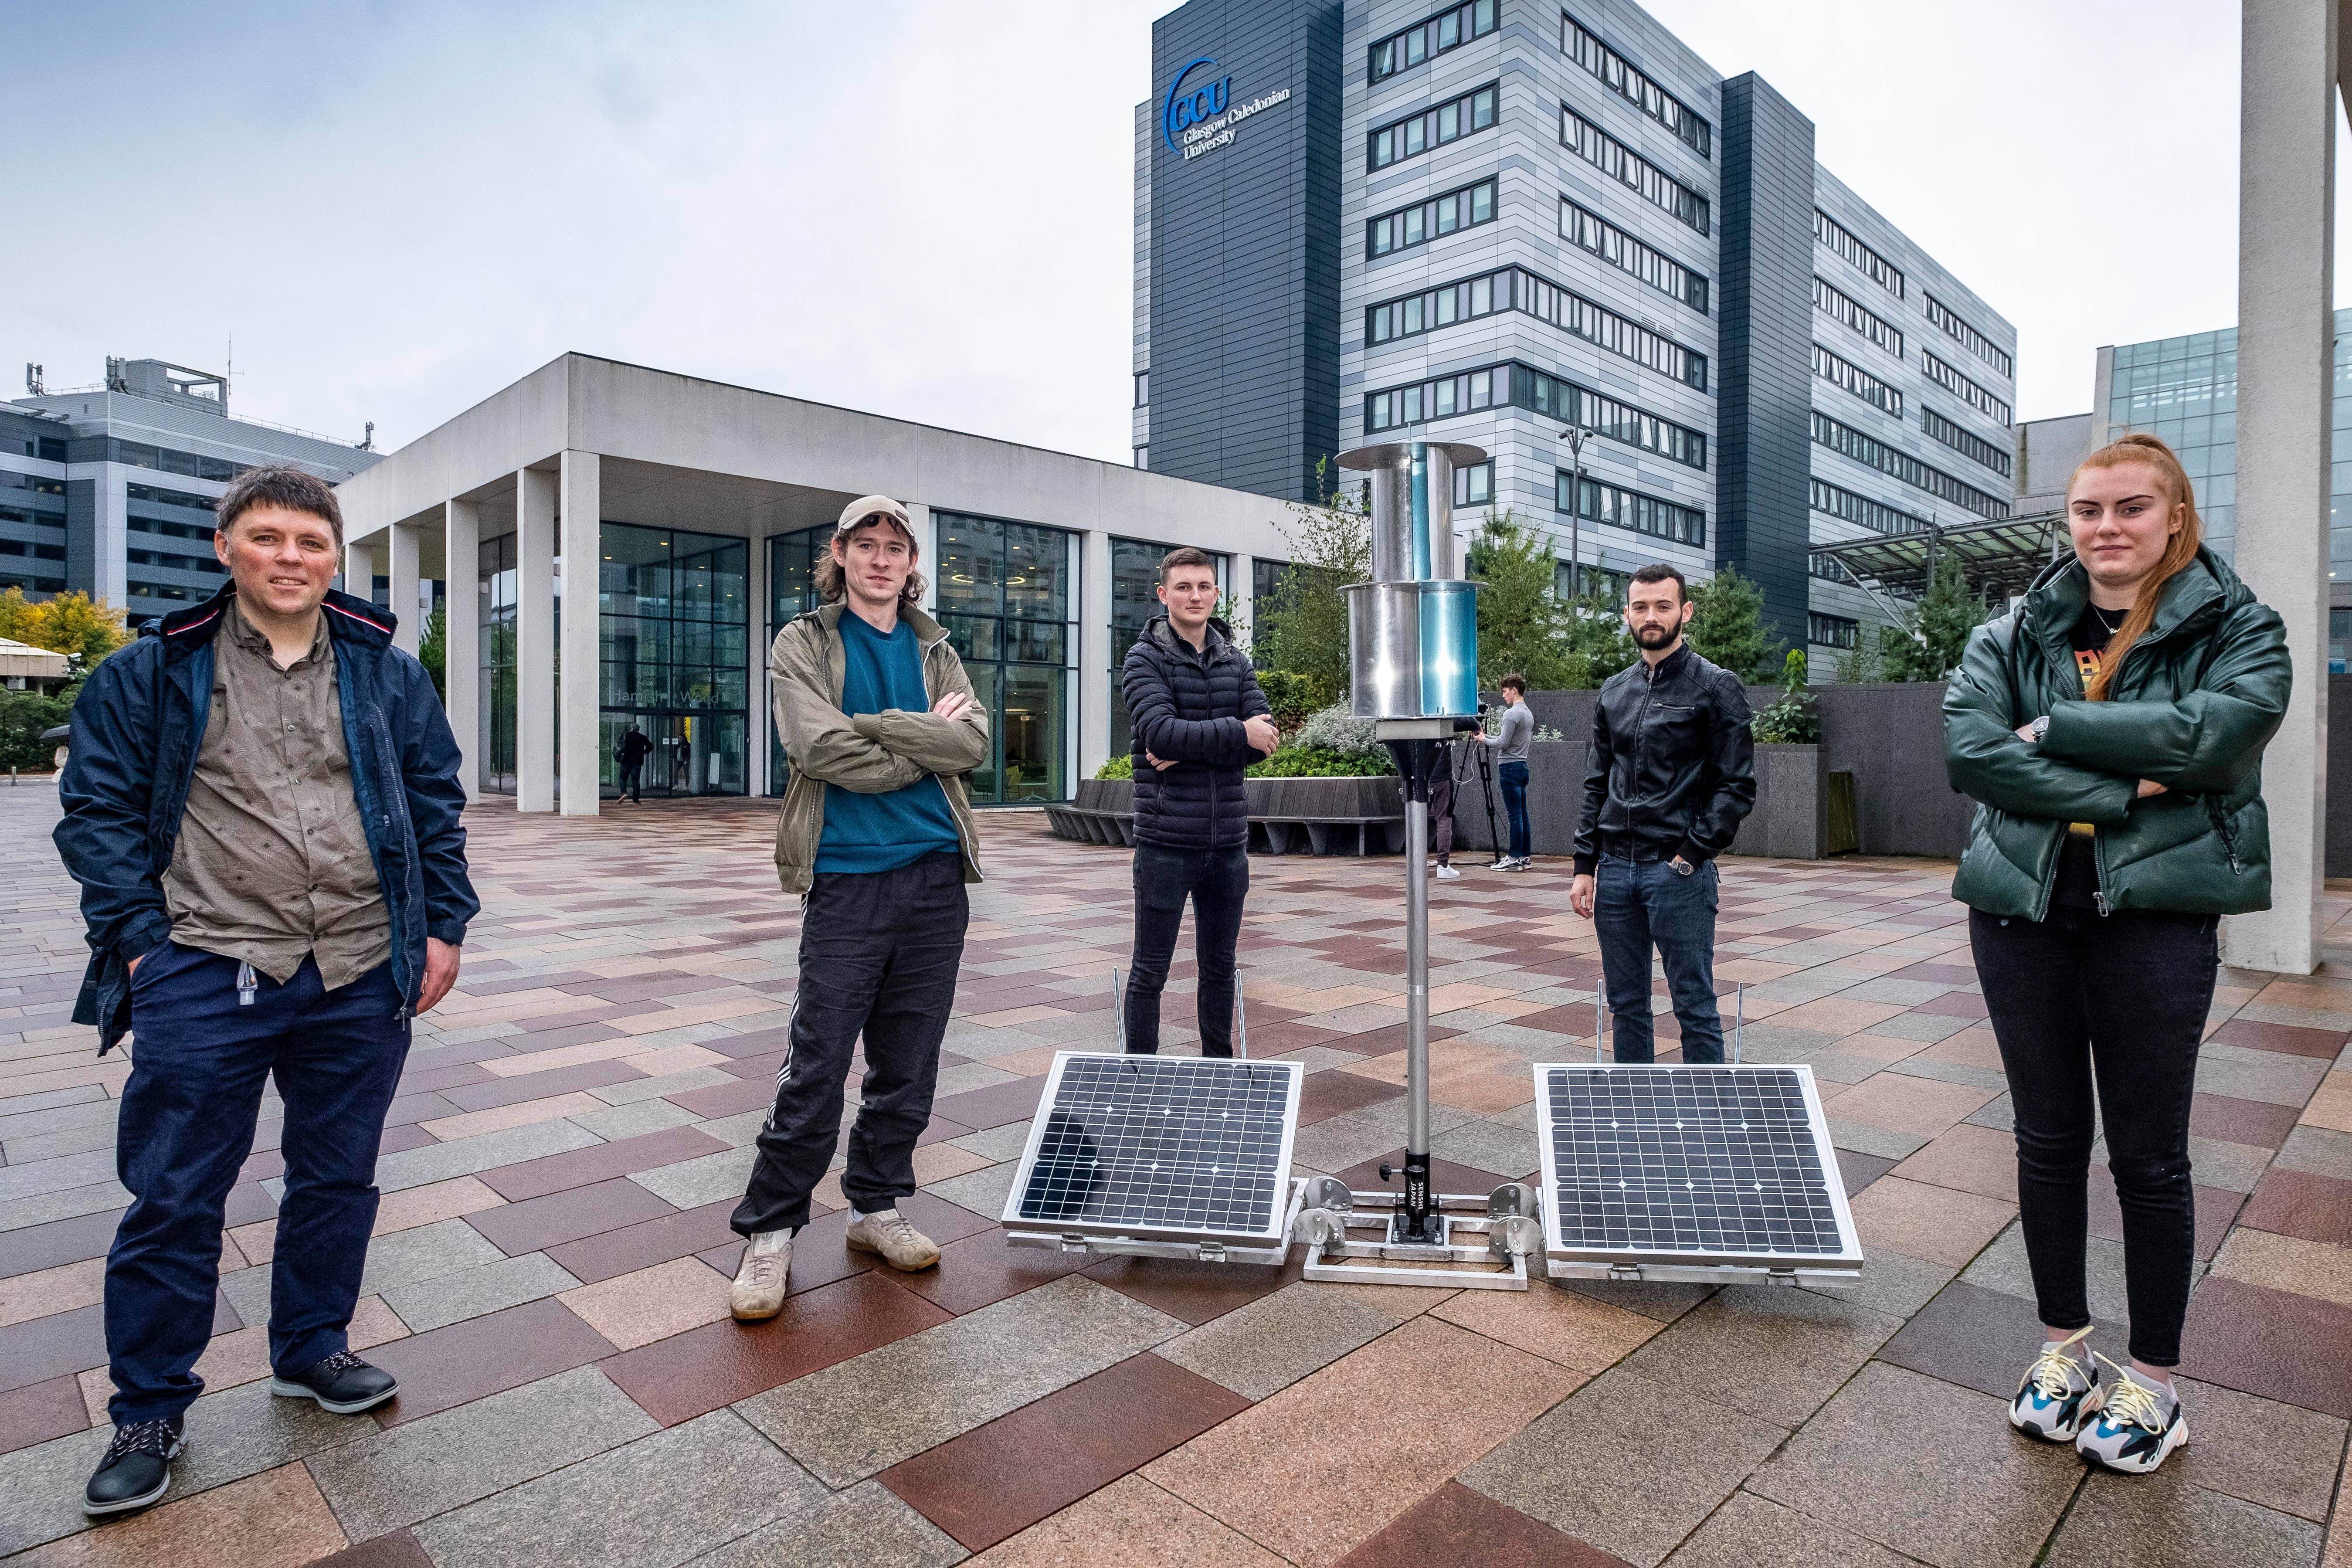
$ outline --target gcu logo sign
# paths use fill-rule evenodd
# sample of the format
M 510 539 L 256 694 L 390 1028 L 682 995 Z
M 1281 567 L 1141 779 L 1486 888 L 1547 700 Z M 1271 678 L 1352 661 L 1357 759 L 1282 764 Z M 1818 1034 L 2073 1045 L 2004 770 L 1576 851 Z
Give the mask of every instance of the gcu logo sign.
M 1182 131 L 1223 114 L 1228 104 L 1232 79 L 1229 75 L 1186 96 L 1183 92 L 1184 82 L 1197 68 L 1216 64 L 1214 58 L 1202 57 L 1186 65 L 1177 75 L 1163 106 L 1163 136 L 1171 151 L 1179 151 L 1178 137 Z

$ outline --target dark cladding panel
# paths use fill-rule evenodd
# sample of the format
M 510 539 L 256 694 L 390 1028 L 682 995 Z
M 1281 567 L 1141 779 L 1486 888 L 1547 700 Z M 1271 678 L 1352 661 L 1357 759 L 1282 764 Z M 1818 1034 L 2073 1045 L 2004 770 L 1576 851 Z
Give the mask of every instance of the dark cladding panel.
M 95 598 L 100 595 L 97 536 L 97 479 L 68 479 L 66 484 L 67 567 L 65 576 L 68 590 L 82 592 Z
M 1717 565 L 1736 565 L 1759 584 L 1766 620 L 1790 644 L 1802 648 L 1810 640 L 1808 573 L 1814 126 L 1753 72 L 1727 80 L 1723 87 L 1720 378 L 1717 448 Z
M 1150 468 L 1155 471 L 1293 500 L 1312 496 L 1315 462 L 1337 450 L 1342 7 L 1337 0 L 1191 0 L 1154 26 L 1150 288 Z M 1210 129 L 1211 149 L 1185 158 L 1187 121 L 1196 108 Z M 1235 120 L 1234 113 L 1287 89 L 1288 98 Z

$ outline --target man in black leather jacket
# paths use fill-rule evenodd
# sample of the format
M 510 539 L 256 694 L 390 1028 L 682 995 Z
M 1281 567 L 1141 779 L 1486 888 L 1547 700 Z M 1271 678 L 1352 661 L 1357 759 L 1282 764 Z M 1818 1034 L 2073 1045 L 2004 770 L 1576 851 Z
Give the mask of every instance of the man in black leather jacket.
M 1643 658 L 1602 685 L 1595 710 L 1570 898 L 1575 912 L 1596 921 L 1619 1063 L 1654 1060 L 1649 953 L 1654 942 L 1663 960 L 1686 1062 L 1721 1062 L 1724 1047 L 1711 967 L 1720 883 L 1714 858 L 1727 848 L 1755 802 L 1751 713 L 1739 678 L 1698 656 L 1682 635 L 1694 608 L 1682 574 L 1670 565 L 1650 564 L 1633 574 L 1624 616 Z

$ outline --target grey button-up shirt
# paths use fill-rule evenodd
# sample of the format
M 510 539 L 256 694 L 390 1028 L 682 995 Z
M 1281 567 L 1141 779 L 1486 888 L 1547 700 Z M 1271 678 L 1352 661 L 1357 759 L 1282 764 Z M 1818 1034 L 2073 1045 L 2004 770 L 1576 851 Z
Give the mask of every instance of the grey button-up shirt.
M 275 665 L 269 642 L 231 601 L 215 638 L 212 704 L 164 889 L 175 942 L 248 963 L 281 984 L 292 978 L 306 955 L 315 955 L 325 988 L 338 989 L 390 958 L 390 915 L 366 842 L 342 729 L 333 647 L 323 616 L 310 650 L 287 669 Z

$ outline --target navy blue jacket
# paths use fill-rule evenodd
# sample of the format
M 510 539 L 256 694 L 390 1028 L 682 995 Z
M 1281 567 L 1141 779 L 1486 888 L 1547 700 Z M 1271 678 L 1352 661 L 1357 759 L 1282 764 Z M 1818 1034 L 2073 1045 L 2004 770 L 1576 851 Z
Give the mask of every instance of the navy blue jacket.
M 1261 756 L 1246 739 L 1244 721 L 1271 711 L 1247 656 L 1234 645 L 1223 623 L 1212 620 L 1200 652 L 1173 632 L 1164 614 L 1152 618 L 1126 657 L 1121 681 L 1133 733 L 1134 819 L 1137 843 L 1174 849 L 1228 848 L 1246 844 L 1249 820 L 1243 770 Z M 1146 751 L 1178 765 L 1160 772 L 1145 760 Z
M 81 886 L 81 907 L 92 955 L 72 1018 L 100 1027 L 101 1056 L 130 1028 L 129 963 L 168 941 L 172 925 L 161 881 L 171 863 L 208 716 L 214 681 L 214 644 L 234 589 L 226 586 L 210 601 L 167 616 L 96 668 L 71 710 L 70 753 L 58 788 L 64 815 L 53 836 L 68 871 Z M 421 994 L 427 936 L 457 944 L 479 905 L 466 871 L 460 753 L 427 673 L 413 657 L 392 647 L 393 616 L 366 601 L 331 591 L 322 610 L 332 639 L 342 723 L 356 800 L 390 918 L 394 977 L 410 1009 Z

